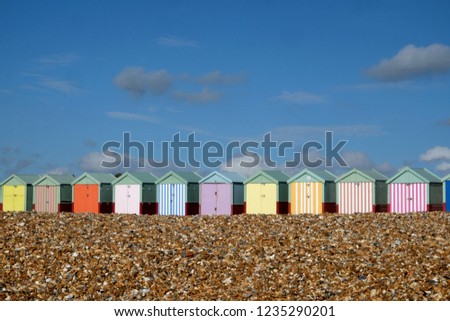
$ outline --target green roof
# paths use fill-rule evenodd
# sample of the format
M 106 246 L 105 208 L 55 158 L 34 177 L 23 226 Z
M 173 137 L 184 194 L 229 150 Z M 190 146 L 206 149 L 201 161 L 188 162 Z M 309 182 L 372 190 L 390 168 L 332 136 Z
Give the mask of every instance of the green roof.
M 409 173 L 416 177 L 416 178 L 422 182 L 429 183 L 440 183 L 441 179 L 437 176 L 428 170 L 424 168 L 415 168 L 405 167 L 387 181 L 387 183 L 390 183 L 398 179 L 398 178 L 406 173 Z
M 110 174 L 100 173 L 85 173 L 80 176 L 74 179 L 71 184 L 73 185 L 77 183 L 86 177 L 90 177 L 91 179 L 95 181 L 99 184 L 105 183 L 110 185 L 115 178 L 114 176 Z
M 444 182 L 448 180 L 450 180 L 450 174 L 446 175 L 446 176 L 442 178 L 442 182 Z
M 39 178 L 34 182 L 33 181 L 33 185 L 37 185 L 41 182 L 47 178 L 48 178 L 57 184 L 71 184 L 74 179 L 74 177 L 70 175 L 60 175 L 52 174 L 48 174 L 43 176 L 42 176 Z
M 164 175 L 157 180 L 156 182 L 157 184 L 163 181 L 167 178 L 171 176 L 174 176 L 183 181 L 186 183 L 197 183 L 201 180 L 201 176 L 194 172 L 171 171 L 170 171 Z
M 290 183 L 296 180 L 302 176 L 305 175 L 309 175 L 313 177 L 317 180 L 322 182 L 330 181 L 334 182 L 335 181 L 337 177 L 329 171 L 320 169 L 304 169 L 297 174 L 290 178 L 287 182 Z
M 132 177 L 133 178 L 141 183 L 154 183 L 156 182 L 158 178 L 154 175 L 152 173 L 146 172 L 132 172 L 134 173 L 129 172 L 125 172 L 120 176 L 114 179 L 112 183 L 114 185 L 118 183 L 128 176 Z
M 275 170 L 262 170 L 257 173 L 251 177 L 247 179 L 244 183 L 247 184 L 254 180 L 258 177 L 262 176 L 271 181 L 274 183 L 286 182 L 289 178 L 288 176 L 281 171 Z
M 2 182 L 1 181 L 0 185 L 4 185 L 5 184 L 12 179 L 14 179 L 14 178 L 20 181 L 21 181 L 21 183 L 25 185 L 32 184 L 41 176 L 37 175 L 34 175 L 18 174 L 14 174 L 10 176 Z
M 352 169 L 341 176 L 335 180 L 335 182 L 339 182 L 343 180 L 349 176 L 353 174 L 356 174 L 361 176 L 373 182 L 378 181 L 386 181 L 387 177 L 373 169 L 366 170 Z

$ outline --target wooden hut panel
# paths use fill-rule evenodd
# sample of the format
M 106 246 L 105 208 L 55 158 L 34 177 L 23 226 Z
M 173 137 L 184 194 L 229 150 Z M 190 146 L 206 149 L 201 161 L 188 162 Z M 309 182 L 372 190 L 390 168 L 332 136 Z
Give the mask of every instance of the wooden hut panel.
M 124 185 L 115 185 L 115 212 L 123 214 L 140 214 L 140 184 L 132 184 L 128 185 L 122 184 Z
M 59 189 L 58 186 L 36 186 L 35 191 L 35 211 L 40 212 L 56 213 L 59 211 L 58 206 L 58 193 Z
M 99 186 L 92 184 L 75 184 L 74 187 L 74 213 L 82 213 L 86 212 L 95 213 L 99 213 L 99 201 L 98 203 L 99 196 L 98 194 L 99 190 Z
M 390 198 L 391 212 L 399 213 L 422 212 L 427 211 L 427 184 L 423 183 L 395 183 L 390 185 Z
M 341 182 L 339 185 L 340 194 L 339 192 L 339 213 L 353 214 L 354 213 L 368 213 L 373 211 L 373 202 L 372 198 L 373 192 L 373 184 L 370 182 Z
M 187 188 L 186 184 L 159 184 L 158 187 L 159 202 L 158 207 L 158 214 L 163 215 L 171 215 L 184 216 L 186 213 L 186 188 Z
M 27 210 L 25 207 L 25 186 L 16 186 L 8 185 L 3 187 L 3 211 L 23 211 Z
M 223 214 L 229 214 L 232 212 L 231 195 L 232 184 L 220 183 L 214 184 L 208 183 L 206 184 L 201 184 L 201 214 L 212 215 Z
M 312 182 L 308 183 L 304 182 L 298 182 L 294 183 L 291 183 L 291 213 L 294 214 L 304 214 L 302 213 L 315 214 L 322 213 L 323 211 L 322 205 L 323 193 L 323 184 L 319 182 Z
M 277 184 L 269 184 L 261 183 L 259 184 L 247 184 L 247 197 L 246 212 L 250 214 L 277 214 Z
M 445 186 L 445 192 L 444 207 L 445 211 L 450 212 L 450 179 L 444 182 Z

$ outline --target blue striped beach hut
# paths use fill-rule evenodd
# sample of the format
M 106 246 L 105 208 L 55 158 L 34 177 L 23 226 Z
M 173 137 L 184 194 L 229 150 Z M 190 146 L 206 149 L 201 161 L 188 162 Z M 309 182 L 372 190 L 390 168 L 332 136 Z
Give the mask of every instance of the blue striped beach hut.
M 171 171 L 166 174 L 156 181 L 157 187 L 158 213 L 160 215 L 175 215 L 179 216 L 190 215 L 194 215 L 199 213 L 199 182 L 202 177 L 194 172 L 179 172 Z

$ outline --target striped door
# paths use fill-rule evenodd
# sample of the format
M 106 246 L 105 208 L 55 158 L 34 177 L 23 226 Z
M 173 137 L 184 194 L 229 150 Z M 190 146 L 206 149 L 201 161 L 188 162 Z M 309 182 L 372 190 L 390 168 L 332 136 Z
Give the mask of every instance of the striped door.
M 186 193 L 186 184 L 158 184 L 158 214 L 163 215 L 174 215 L 183 216 L 185 215 Z
M 39 212 L 58 213 L 58 202 L 57 198 L 58 188 L 57 186 L 36 186 L 35 191 L 36 195 L 35 196 L 35 210 Z
M 140 214 L 140 185 L 136 184 L 130 185 L 126 185 L 122 184 L 114 187 L 115 189 L 114 193 L 115 197 L 115 212 L 123 214 Z
M 373 183 L 369 182 L 340 182 L 339 185 L 339 213 L 349 214 L 360 213 L 368 213 L 373 211 L 372 205 L 373 203 L 372 197 L 373 193 Z
M 389 185 L 390 193 L 390 198 L 391 212 L 402 213 L 419 212 L 423 212 L 427 210 L 427 200 L 426 193 L 427 187 L 425 183 L 394 183 Z
M 299 182 L 297 183 L 291 183 L 291 213 L 294 214 L 304 214 L 302 213 L 315 214 L 322 213 L 323 185 L 323 184 L 319 182 Z
M 25 211 L 25 186 L 3 186 L 3 211 Z

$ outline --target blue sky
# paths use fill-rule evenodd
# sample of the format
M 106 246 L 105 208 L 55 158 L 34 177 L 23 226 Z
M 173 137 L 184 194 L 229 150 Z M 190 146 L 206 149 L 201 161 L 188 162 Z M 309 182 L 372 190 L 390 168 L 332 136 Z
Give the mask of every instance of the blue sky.
M 193 131 L 201 141 L 216 140 L 223 144 L 233 140 L 260 140 L 267 131 L 279 142 L 286 140 L 294 141 L 297 149 L 308 140 L 314 139 L 323 142 L 326 129 L 333 131 L 336 138 L 349 140 L 341 152 L 351 167 L 375 168 L 389 175 L 404 165 L 426 167 L 442 176 L 450 172 L 450 8 L 449 1 L 424 1 L 89 1 L 1 1 L 0 6 L 0 103 L 2 130 L 0 145 L 0 176 L 5 177 L 12 173 L 73 173 L 77 175 L 85 171 L 101 171 L 101 147 L 106 141 L 121 140 L 123 132 L 130 132 L 133 139 L 144 142 L 169 140 L 179 131 L 184 138 Z M 242 158 L 235 154 L 234 163 Z

